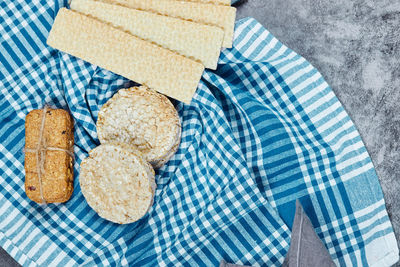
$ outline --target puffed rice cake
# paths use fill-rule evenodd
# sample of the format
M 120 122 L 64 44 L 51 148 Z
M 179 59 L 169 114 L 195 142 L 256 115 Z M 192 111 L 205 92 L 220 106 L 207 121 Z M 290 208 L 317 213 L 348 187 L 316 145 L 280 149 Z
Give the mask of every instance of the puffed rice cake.
M 124 143 L 135 146 L 143 154 L 144 158 L 152 164 L 154 168 L 158 168 L 164 165 L 175 153 L 179 147 L 181 135 L 181 127 L 178 113 L 168 98 L 146 87 L 142 86 L 119 90 L 100 110 L 97 123 L 97 131 L 98 137 L 101 143 L 116 142 Z
M 113 143 L 103 144 L 90 151 L 88 157 L 82 161 L 80 173 L 80 184 L 81 190 L 89 206 L 95 210 L 99 216 L 110 221 L 121 224 L 125 224 L 135 222 L 145 215 L 153 203 L 154 196 L 156 187 L 154 170 L 148 162 L 142 157 L 141 153 L 131 146 L 125 144 Z

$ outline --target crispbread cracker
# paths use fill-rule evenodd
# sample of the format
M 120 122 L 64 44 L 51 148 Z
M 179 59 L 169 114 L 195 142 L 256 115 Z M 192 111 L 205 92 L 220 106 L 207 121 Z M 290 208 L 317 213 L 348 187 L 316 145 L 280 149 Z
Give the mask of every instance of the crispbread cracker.
M 143 154 L 144 158 L 152 164 L 154 168 L 159 168 L 174 155 L 180 143 L 181 127 L 178 114 L 171 102 L 163 95 L 159 94 L 155 91 L 142 86 L 125 89 L 121 89 L 109 100 L 103 106 L 99 112 L 98 119 L 96 124 L 98 137 L 101 143 L 118 142 L 125 143 L 135 147 Z
M 156 186 L 155 182 L 154 171 L 149 163 L 143 159 L 140 152 L 135 149 L 124 144 L 112 143 L 110 144 L 102 144 L 89 152 L 89 157 L 83 160 L 81 164 L 80 177 L 79 176 L 81 190 L 88 204 L 103 218 L 119 224 L 123 224 L 135 222 L 145 215 L 153 203 L 154 195 Z
M 231 4 L 231 0 L 183 0 L 186 1 L 197 2 L 208 3 L 222 5 L 226 5 L 230 6 Z
M 183 102 L 190 103 L 191 99 L 200 79 L 204 69 L 203 65 L 171 51 L 150 43 L 99 21 L 74 11 L 63 8 L 59 11 L 47 40 L 47 44 L 53 47 L 94 64 L 114 72 L 139 83 L 144 84 L 158 91 Z
M 157 13 L 173 17 L 185 19 L 204 24 L 217 26 L 223 29 L 225 34 L 222 46 L 228 48 L 232 47 L 234 29 L 234 25 L 236 14 L 236 10 L 234 7 L 195 2 L 188 2 L 173 0 L 103 0 L 112 3 L 117 3 L 128 7 Z
M 223 30 L 215 26 L 206 25 L 183 20 L 180 19 L 143 11 L 103 2 L 91 0 L 73 0 L 70 5 L 73 10 L 95 17 L 102 21 L 107 22 L 116 27 L 127 31 L 131 34 L 147 41 L 153 42 L 165 48 L 173 50 L 182 55 L 199 61 L 207 68 L 216 69 L 224 34 Z

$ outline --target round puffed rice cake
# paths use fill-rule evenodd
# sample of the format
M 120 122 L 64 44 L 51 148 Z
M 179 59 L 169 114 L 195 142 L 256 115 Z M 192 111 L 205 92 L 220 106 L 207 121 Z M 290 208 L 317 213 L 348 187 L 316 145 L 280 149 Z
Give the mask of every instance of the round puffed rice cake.
M 142 157 L 141 153 L 134 148 L 125 144 L 113 143 L 103 144 L 90 151 L 88 157 L 81 162 L 80 179 L 81 190 L 89 206 L 95 210 L 99 216 L 110 221 L 121 224 L 125 224 L 135 222 L 145 215 L 153 203 L 154 195 L 156 187 L 154 170 L 150 164 Z
M 154 168 L 158 168 L 165 164 L 175 153 L 179 147 L 181 135 L 181 127 L 179 117 L 177 111 L 167 97 L 152 90 L 146 87 L 142 86 L 119 90 L 100 110 L 96 127 L 99 139 L 101 143 L 116 142 L 124 143 L 135 146 L 143 154 L 144 158 L 152 164 Z

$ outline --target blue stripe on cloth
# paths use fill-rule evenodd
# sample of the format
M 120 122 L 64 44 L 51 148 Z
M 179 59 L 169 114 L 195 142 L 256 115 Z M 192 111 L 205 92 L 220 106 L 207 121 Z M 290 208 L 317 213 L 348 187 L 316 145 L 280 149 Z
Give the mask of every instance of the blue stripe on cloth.
M 116 225 L 101 219 L 86 203 L 79 187 L 79 165 L 91 149 L 99 144 L 95 125 L 100 107 L 120 88 L 134 86 L 133 82 L 76 58 L 46 46 L 45 40 L 58 9 L 68 4 L 66 0 L 49 3 L 43 0 L 32 2 L 20 0 L 0 3 L 0 34 L 5 37 L 0 41 L 0 111 L 0 210 L 0 244 L 22 265 L 56 265 L 77 266 L 109 265 L 136 266 L 217 265 L 221 259 L 242 264 L 276 266 L 282 263 L 290 242 L 290 230 L 297 197 L 300 201 L 336 263 L 343 266 L 387 265 L 398 260 L 398 251 L 378 180 L 367 152 L 357 131 L 344 109 L 322 77 L 307 61 L 286 47 L 252 18 L 236 22 L 234 48 L 222 50 L 217 71 L 205 71 L 196 93 L 190 106 L 173 100 L 182 121 L 182 141 L 177 152 L 167 165 L 156 171 L 157 187 L 154 205 L 146 216 L 137 222 L 129 225 Z M 24 174 L 23 157 L 25 115 L 32 109 L 41 108 L 45 104 L 69 109 L 75 121 L 75 189 L 71 200 L 61 205 L 38 206 L 27 198 L 23 189 Z

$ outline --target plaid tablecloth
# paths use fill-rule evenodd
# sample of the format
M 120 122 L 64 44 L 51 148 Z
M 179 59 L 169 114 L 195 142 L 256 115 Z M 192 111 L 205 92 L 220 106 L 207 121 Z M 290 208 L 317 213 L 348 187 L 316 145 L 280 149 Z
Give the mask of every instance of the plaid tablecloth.
M 283 45 L 254 19 L 244 19 L 236 23 L 234 49 L 223 49 L 217 71 L 205 71 L 191 105 L 174 102 L 182 121 L 182 142 L 178 151 L 169 163 L 156 173 L 157 188 L 154 205 L 146 216 L 136 223 L 121 226 L 102 220 L 86 203 L 79 188 L 79 164 L 98 143 L 95 126 L 99 109 L 119 88 L 131 86 L 132 82 L 110 72 L 48 47 L 45 42 L 58 9 L 68 3 L 43 0 L 5 0 L 0 3 L 0 245 L 20 263 L 29 266 L 114 265 L 129 266 L 216 266 L 221 259 L 241 264 L 279 266 L 288 252 L 296 199 L 300 200 L 318 233 L 337 265 L 387 266 L 397 261 L 399 253 L 376 173 L 358 132 L 340 103 L 319 72 L 303 58 Z M 71 200 L 65 204 L 41 206 L 30 201 L 24 193 L 24 118 L 31 109 L 42 108 L 45 104 L 69 109 L 75 121 L 75 190 Z

